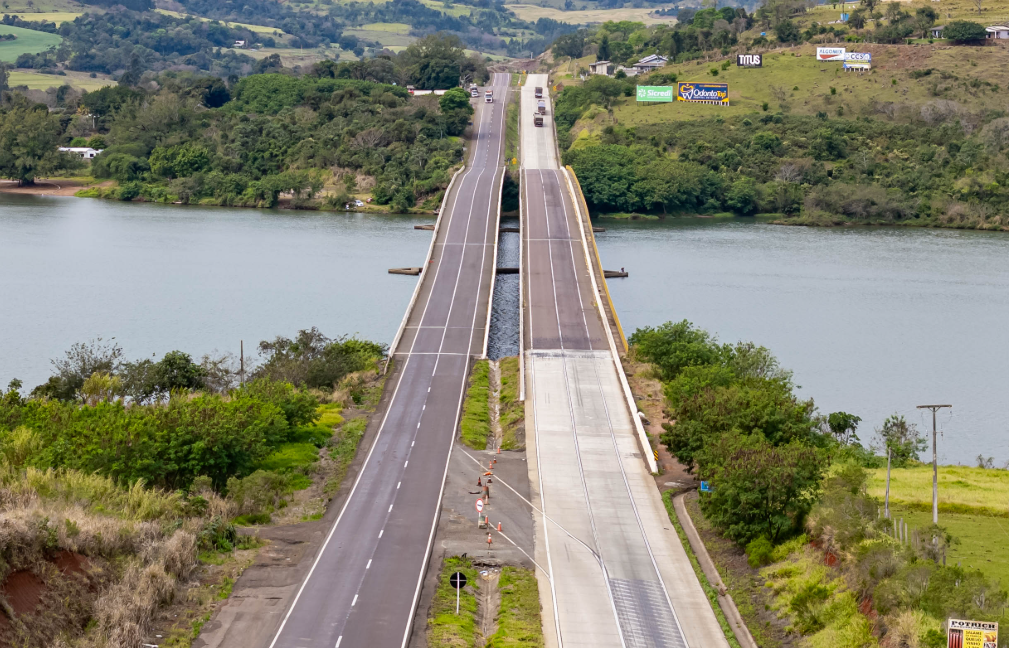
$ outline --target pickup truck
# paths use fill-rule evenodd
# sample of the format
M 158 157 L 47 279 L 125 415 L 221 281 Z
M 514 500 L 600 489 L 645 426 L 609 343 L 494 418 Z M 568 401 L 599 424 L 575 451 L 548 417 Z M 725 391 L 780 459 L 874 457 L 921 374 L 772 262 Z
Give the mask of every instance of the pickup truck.
M 541 87 L 535 87 L 535 99 L 539 99 L 543 97 L 543 88 Z

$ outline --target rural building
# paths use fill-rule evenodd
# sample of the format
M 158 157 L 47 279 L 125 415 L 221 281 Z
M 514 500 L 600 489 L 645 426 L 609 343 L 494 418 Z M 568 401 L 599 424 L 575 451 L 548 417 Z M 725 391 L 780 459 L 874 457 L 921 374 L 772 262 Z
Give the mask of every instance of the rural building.
M 589 64 L 589 70 L 592 75 L 612 75 L 614 66 L 610 61 L 597 61 L 594 63 Z
M 993 25 L 985 28 L 986 32 L 986 38 L 991 39 L 1009 39 L 1009 26 L 1003 25 Z
M 943 32 L 945 25 L 940 25 L 938 26 L 934 26 L 930 28 L 930 33 L 931 37 L 936 39 L 943 38 Z
M 623 66 L 619 66 L 617 71 L 622 71 L 629 77 L 633 77 L 638 75 L 639 71 L 634 68 L 630 68 Z
M 246 44 L 246 40 L 236 40 L 234 44 L 235 49 L 236 48 L 244 48 Z
M 103 151 L 88 147 L 58 147 L 60 152 L 72 153 L 78 155 L 81 159 L 85 159 L 89 160 L 94 158 Z
M 643 58 L 633 65 L 634 69 L 643 74 L 653 71 L 666 65 L 668 61 L 667 57 L 655 54 Z

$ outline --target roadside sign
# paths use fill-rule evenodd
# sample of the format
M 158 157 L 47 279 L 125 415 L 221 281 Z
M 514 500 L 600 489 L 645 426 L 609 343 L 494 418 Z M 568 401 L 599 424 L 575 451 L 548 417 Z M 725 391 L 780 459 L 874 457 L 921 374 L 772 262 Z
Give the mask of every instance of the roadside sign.
M 484 507 L 484 503 L 482 499 L 477 499 L 475 504 L 476 512 L 481 513 Z
M 998 622 L 989 622 L 951 619 L 947 622 L 947 648 L 997 648 L 998 642 Z
M 672 86 L 636 86 L 636 101 L 641 102 L 658 102 L 667 103 L 673 101 L 674 95 Z
M 816 59 L 819 61 L 843 61 L 846 50 L 845 48 L 831 47 L 816 47 Z
M 452 587 L 458 590 L 464 588 L 467 583 L 467 577 L 461 572 L 456 572 L 451 574 L 449 580 Z
M 737 54 L 737 66 L 742 67 L 762 67 L 762 54 Z
M 700 492 L 704 492 L 708 493 L 713 492 L 714 489 L 710 482 L 706 481 L 700 481 Z

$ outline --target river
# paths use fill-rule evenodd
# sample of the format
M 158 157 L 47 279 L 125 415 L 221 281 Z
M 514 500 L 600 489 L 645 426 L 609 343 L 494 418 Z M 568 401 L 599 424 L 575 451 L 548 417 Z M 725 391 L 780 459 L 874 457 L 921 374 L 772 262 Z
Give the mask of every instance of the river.
M 1009 458 L 1009 417 L 999 399 L 1009 374 L 998 337 L 1009 316 L 1009 235 L 968 231 L 905 229 L 833 229 L 782 227 L 742 220 L 672 219 L 664 221 L 601 221 L 608 231 L 596 235 L 605 268 L 627 268 L 631 277 L 608 282 L 625 330 L 686 318 L 730 342 L 749 339 L 772 350 L 822 412 L 845 410 L 864 418 L 858 434 L 867 442 L 887 415 L 896 411 L 928 431 L 932 425 L 914 405 L 951 402 L 953 409 L 941 412 L 940 461 L 971 463 L 980 452 L 1002 464 Z M 395 334 L 416 280 L 388 274 L 387 268 L 422 264 L 431 234 L 413 229 L 425 217 L 186 207 L 64 198 L 0 196 L 0 388 L 16 376 L 29 388 L 44 381 L 50 373 L 49 359 L 61 355 L 73 342 L 115 337 L 129 360 L 181 349 L 197 357 L 215 351 L 237 353 L 240 339 L 252 355 L 258 341 L 316 325 L 329 336 L 354 335 L 388 343 Z M 513 353 L 517 342 L 517 275 L 503 275 L 497 291 L 490 354 Z M 518 235 L 502 235 L 499 264 L 516 265 Z
M 430 232 L 413 230 L 414 223 L 430 223 L 432 218 L 300 211 L 188 207 L 69 198 L 0 195 L 0 390 L 15 376 L 29 388 L 45 381 L 50 373 L 49 359 L 59 356 L 74 343 L 99 337 L 115 339 L 130 360 L 181 349 L 198 358 L 213 351 L 237 353 L 243 339 L 246 355 L 255 355 L 258 341 L 316 326 L 328 336 L 355 335 L 386 343 L 392 341 L 415 285 L 414 277 L 387 274 L 388 268 L 422 265 L 430 240 Z
M 784 368 L 792 370 L 801 396 L 813 398 L 822 413 L 843 410 L 863 417 L 858 436 L 869 442 L 887 415 L 897 412 L 931 433 L 931 415 L 915 408 L 922 404 L 953 404 L 939 413 L 939 462 L 974 464 L 978 454 L 995 457 L 997 466 L 1009 460 L 1009 414 L 1001 400 L 1009 380 L 1009 369 L 999 336 L 1009 320 L 1009 235 L 955 230 L 784 227 L 744 220 L 681 219 L 660 221 L 603 221 L 607 231 L 596 235 L 604 268 L 629 270 L 630 278 L 609 281 L 613 301 L 628 335 L 637 328 L 685 318 L 717 335 L 723 341 L 751 340 L 772 350 Z

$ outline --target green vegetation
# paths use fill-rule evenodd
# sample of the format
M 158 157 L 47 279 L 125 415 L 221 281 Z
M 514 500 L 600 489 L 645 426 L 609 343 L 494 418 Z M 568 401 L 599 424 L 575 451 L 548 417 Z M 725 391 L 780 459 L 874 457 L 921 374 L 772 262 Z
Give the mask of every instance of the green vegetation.
M 490 648 L 540 647 L 544 645 L 541 626 L 539 594 L 535 574 L 532 570 L 506 566 L 502 568 L 498 583 L 501 594 L 500 605 L 497 621 L 498 628 L 496 633 L 488 639 L 484 645 Z
M 1009 517 L 1009 471 L 996 469 L 959 466 L 938 466 L 939 506 L 940 513 L 977 514 L 985 516 Z M 919 464 L 903 468 L 896 468 L 891 471 L 890 492 L 891 506 L 897 506 L 904 510 L 931 511 L 932 501 L 932 466 Z M 869 471 L 868 491 L 872 496 L 882 499 L 885 491 L 886 465 Z
M 489 403 L 490 394 L 489 375 L 489 361 L 485 360 L 476 361 L 470 374 L 469 385 L 466 394 L 460 426 L 462 442 L 473 449 L 483 450 L 487 448 L 488 437 L 491 433 Z
M 477 588 L 478 572 L 469 559 L 452 556 L 444 560 L 438 585 L 431 606 L 427 637 L 429 646 L 473 647 L 478 634 L 477 619 L 478 604 L 475 593 Z M 458 570 L 467 576 L 467 585 L 459 592 L 460 602 L 460 613 L 455 615 L 456 591 L 449 583 L 449 577 Z
M 662 440 L 675 455 L 713 485 L 713 492 L 699 496 L 705 523 L 725 539 L 747 549 L 749 567 L 734 563 L 730 584 L 753 592 L 747 569 L 770 563 L 761 573 L 774 598 L 767 608 L 788 623 L 785 634 L 799 634 L 806 646 L 851 648 L 884 645 L 944 646 L 943 620 L 952 617 L 999 621 L 1009 597 L 996 580 L 1006 573 L 1004 560 L 994 561 L 1005 541 L 999 518 L 987 517 L 985 505 L 977 501 L 973 516 L 943 514 L 937 527 L 922 513 L 905 517 L 921 526 L 912 527 L 905 541 L 894 533 L 892 520 L 881 517 L 882 502 L 868 491 L 869 475 L 863 465 L 878 467 L 879 460 L 861 447 L 856 431 L 860 418 L 844 412 L 818 417 L 811 401 L 799 401 L 792 393 L 791 379 L 766 349 L 749 344 L 721 344 L 709 334 L 684 322 L 639 330 L 631 338 L 635 354 L 650 362 L 662 382 L 672 424 L 666 424 Z M 881 441 L 909 468 L 897 468 L 900 496 L 913 503 L 930 491 L 925 469 L 915 465 L 923 445 L 915 427 L 893 415 L 880 428 Z M 965 486 L 1004 483 L 992 468 L 950 474 Z M 753 607 L 745 603 L 740 612 L 762 633 L 776 634 L 771 625 L 763 626 Z M 968 551 L 956 554 L 960 533 L 970 540 Z M 715 551 L 725 568 L 723 546 Z M 835 463 L 828 471 L 827 452 Z M 947 562 L 955 554 L 960 565 Z
M 501 450 L 519 450 L 524 449 L 524 423 L 525 415 L 524 404 L 519 398 L 520 383 L 519 360 L 517 356 L 503 358 L 499 361 L 500 377 L 500 388 L 498 393 L 499 413 L 499 421 L 502 431 Z
M 4 25 L 0 25 L 0 61 L 12 63 L 22 54 L 35 54 L 43 51 L 51 47 L 58 47 L 63 40 L 60 36 L 39 31 Z M 9 40 L 2 37 L 10 34 L 16 38 Z

